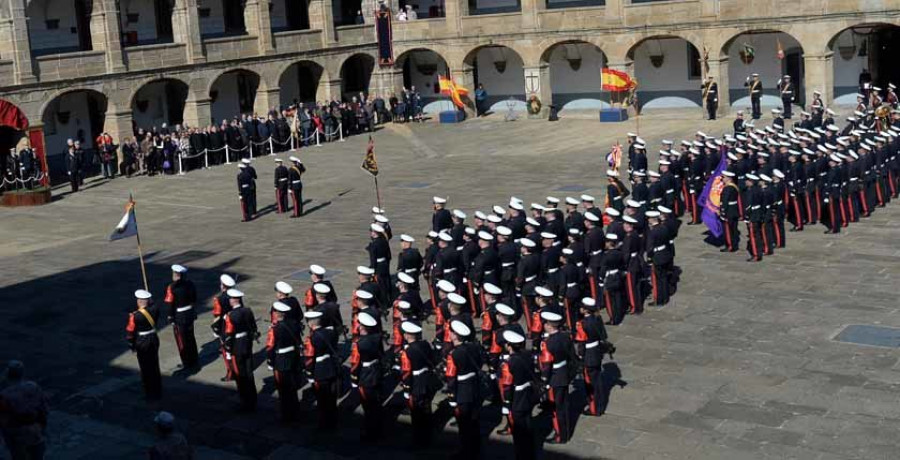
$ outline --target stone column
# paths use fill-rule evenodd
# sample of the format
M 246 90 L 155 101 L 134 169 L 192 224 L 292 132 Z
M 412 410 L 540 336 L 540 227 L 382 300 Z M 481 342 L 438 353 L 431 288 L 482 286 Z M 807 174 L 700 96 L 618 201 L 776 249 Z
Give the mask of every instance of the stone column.
M 5 26 L 7 31 L 0 37 L 0 44 L 4 45 L 4 50 L 12 50 L 15 72 L 15 83 L 20 84 L 30 83 L 36 81 L 33 66 L 31 51 L 30 39 L 27 27 L 27 19 L 25 15 L 25 0 L 11 0 L 9 7 L 10 19 Z
M 183 119 L 185 125 L 192 127 L 203 127 L 208 126 L 211 122 L 211 106 L 212 102 L 210 98 L 206 97 L 204 98 L 191 98 L 186 101 L 184 110 Z M 217 124 L 221 122 L 221 120 L 217 120 Z
M 177 43 L 183 43 L 186 47 L 187 57 L 188 63 L 201 63 L 206 61 L 201 34 L 197 0 L 178 0 L 174 8 L 172 17 L 174 41 Z
M 336 37 L 334 29 L 333 3 L 332 0 L 311 0 L 309 4 L 309 14 L 310 28 L 313 30 L 321 30 L 322 38 L 323 43 L 327 46 L 335 41 Z
M 522 28 L 527 30 L 538 29 L 540 28 L 540 18 L 539 13 L 546 9 L 546 0 L 521 0 L 521 20 Z
M 728 56 L 719 60 L 711 59 L 708 61 L 709 67 L 709 75 L 715 78 L 718 88 L 718 104 L 717 115 L 721 116 L 729 113 L 731 104 L 730 101 L 729 61 Z
M 116 144 L 120 144 L 127 138 L 133 136 L 132 114 L 132 110 L 119 110 L 111 108 L 107 110 L 104 122 L 103 130 L 112 136 Z
M 121 30 L 118 6 L 116 0 L 94 0 L 90 23 L 92 44 L 95 50 L 105 50 L 107 71 L 111 73 L 126 71 L 123 55 L 121 40 Z
M 552 103 L 552 90 L 550 80 L 550 65 L 545 63 L 534 66 L 524 67 L 525 83 L 525 98 L 527 102 L 530 99 L 532 94 L 536 95 L 542 104 L 541 117 L 546 117 L 549 113 L 549 108 Z
M 822 100 L 825 105 L 830 105 L 833 100 L 834 94 L 834 76 L 833 55 L 832 51 L 821 55 L 816 55 L 809 53 L 804 53 L 804 77 L 803 87 L 805 90 L 806 103 L 809 104 L 813 99 L 813 92 L 817 90 L 822 93 Z
M 475 92 L 474 68 L 465 68 L 463 69 L 451 69 L 451 77 L 457 85 L 461 86 L 469 91 L 468 99 L 464 99 L 466 106 L 464 110 L 467 118 L 474 118 L 476 114 L 474 102 L 475 98 L 474 94 Z
M 468 0 L 444 0 L 444 6 L 446 27 L 450 34 L 458 36 L 461 35 L 461 17 L 469 15 Z
M 376 94 L 387 100 L 392 93 L 399 95 L 403 88 L 403 69 L 385 68 L 374 71 L 372 76 L 369 94 L 373 96 Z
M 317 91 L 317 99 L 328 101 L 334 100 L 341 101 L 342 99 L 342 80 L 338 78 L 339 79 L 323 80 Z
M 258 89 L 256 95 L 254 103 L 254 112 L 260 116 L 266 116 L 270 109 L 277 108 L 280 104 L 280 87 L 264 89 L 262 88 Z
M 269 9 L 269 0 L 247 0 L 245 5 L 244 12 L 245 21 L 247 32 L 250 36 L 257 36 L 259 55 L 269 55 L 275 53 L 271 25 L 271 21 Z

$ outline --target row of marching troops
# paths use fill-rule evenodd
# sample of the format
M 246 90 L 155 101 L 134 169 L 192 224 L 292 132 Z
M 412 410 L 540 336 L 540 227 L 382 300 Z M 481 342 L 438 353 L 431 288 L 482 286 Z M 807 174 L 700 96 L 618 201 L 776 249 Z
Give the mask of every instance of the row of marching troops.
M 531 412 L 538 403 L 550 416 L 552 427 L 547 443 L 565 443 L 572 434 L 569 394 L 575 380 L 582 380 L 587 402 L 583 415 L 603 415 L 613 385 L 625 386 L 616 366 L 604 368 L 604 356 L 615 352 L 603 324 L 619 325 L 627 313 L 640 313 L 647 296 L 654 305 L 665 306 L 676 289 L 678 271 L 674 265 L 674 242 L 680 223 L 670 208 L 629 199 L 616 171 L 608 171 L 608 191 L 619 193 L 604 210 L 595 205 L 593 196 L 548 198 L 545 205 L 533 203 L 527 216 L 523 201 L 512 197 L 507 207 L 494 206 L 490 213 L 476 212 L 470 226 L 463 211 L 446 209 L 446 199 L 434 197 L 432 226 L 423 255 L 416 246 L 413 236 L 399 235 L 401 249 L 392 272 L 391 223 L 380 208 L 373 209 L 367 265 L 357 267 L 358 284 L 352 296 L 346 322 L 325 267 L 310 265 L 311 286 L 297 299 L 288 283 L 277 281 L 266 336 L 267 361 L 274 374 L 283 420 L 293 420 L 299 409 L 298 391 L 309 383 L 323 429 L 337 426 L 337 401 L 344 392 L 345 360 L 349 368 L 350 391 L 358 395 L 365 416 L 364 439 L 377 440 L 383 420 L 383 399 L 392 398 L 397 387 L 409 411 L 417 443 L 428 443 L 434 428 L 432 401 L 442 391 L 458 423 L 462 455 L 477 456 L 481 441 L 478 426 L 483 401 L 489 400 L 507 422 L 497 433 L 512 436 L 517 458 L 534 458 L 536 434 Z M 220 343 L 226 374 L 223 380 L 236 382 L 243 410 L 255 409 L 257 392 L 253 376 L 253 342 L 261 336 L 253 311 L 245 306 L 245 297 L 233 278 L 223 274 L 213 302 L 213 330 Z M 138 358 L 146 395 L 152 399 L 162 395 L 156 331 L 161 311 L 146 290 L 136 291 L 137 308 L 129 317 L 127 337 Z M 194 327 L 197 294 L 184 266 L 174 265 L 164 301 L 184 368 L 198 367 Z

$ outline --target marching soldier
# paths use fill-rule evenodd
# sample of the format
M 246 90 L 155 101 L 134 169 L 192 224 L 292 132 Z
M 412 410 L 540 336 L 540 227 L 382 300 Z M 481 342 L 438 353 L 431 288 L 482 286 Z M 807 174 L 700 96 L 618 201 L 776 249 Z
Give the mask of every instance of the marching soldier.
M 673 258 L 668 241 L 670 240 L 668 232 L 664 226 L 660 225 L 660 211 L 647 211 L 646 215 L 649 227 L 646 239 L 648 260 L 651 265 L 651 284 L 653 300 L 649 305 L 664 306 L 669 302 L 669 279 L 673 265 Z
M 289 174 L 288 168 L 283 165 L 283 160 L 277 157 L 275 161 L 277 165 L 274 172 L 274 184 L 276 199 L 276 212 L 280 214 L 287 211 L 287 204 Z
M 302 310 L 299 301 L 294 297 L 290 295 L 294 290 L 287 282 L 281 281 L 275 282 L 275 292 L 276 300 L 288 306 L 290 309 L 285 311 L 279 316 L 296 323 L 302 323 Z M 274 325 L 278 320 L 275 315 L 276 311 L 273 307 L 270 311 L 270 322 Z
M 156 333 L 156 326 L 159 315 L 159 308 L 152 303 L 152 296 L 148 291 L 141 289 L 134 292 L 137 306 L 136 310 L 129 314 L 128 322 L 126 326 L 126 338 L 130 348 L 137 356 L 145 398 L 149 400 L 155 400 L 161 398 L 162 384 L 158 353 L 159 347 L 159 340 Z
M 259 335 L 255 317 L 252 311 L 243 305 L 242 300 L 245 294 L 238 289 L 232 288 L 227 291 L 232 309 L 225 317 L 225 345 L 232 357 L 232 366 L 241 402 L 240 408 L 245 411 L 251 411 L 255 409 L 257 401 L 257 391 L 253 374 L 253 342 Z
M 226 370 L 226 375 L 219 380 L 223 382 L 232 381 L 233 377 L 232 361 L 230 353 L 225 347 L 224 338 L 225 317 L 231 310 L 231 303 L 227 291 L 235 287 L 236 283 L 232 277 L 226 274 L 220 275 L 220 291 L 213 301 L 213 313 L 214 319 L 211 328 L 215 337 L 220 341 L 220 352 L 223 358 Z
M 338 341 L 338 335 L 342 334 L 346 334 L 344 323 L 337 303 L 328 300 L 329 294 L 333 291 L 328 285 L 321 283 L 317 283 L 313 287 L 316 294 L 317 304 L 314 310 L 323 314 L 319 322 L 321 328 L 332 332 L 332 346 L 336 348 Z
M 733 123 L 733 129 L 735 135 L 742 134 L 746 132 L 747 126 L 746 122 L 744 119 L 744 114 L 742 110 L 738 110 L 736 114 L 736 118 Z
M 496 229 L 497 251 L 499 260 L 500 280 L 500 287 L 506 295 L 505 303 L 519 309 L 519 302 L 516 297 L 516 279 L 518 268 L 517 266 L 520 252 L 516 244 L 511 238 L 512 232 L 508 227 L 502 226 L 498 226 Z
M 358 391 L 364 414 L 364 425 L 365 429 L 362 439 L 368 442 L 377 440 L 381 431 L 381 410 L 382 362 L 384 351 L 382 343 L 382 337 L 378 329 L 378 320 L 369 313 L 361 311 L 357 316 L 357 320 L 360 326 L 360 338 L 352 345 L 350 361 L 351 386 Z
M 294 218 L 299 217 L 303 215 L 303 199 L 302 192 L 303 188 L 302 179 L 302 175 L 306 172 L 306 168 L 300 159 L 292 155 L 289 159 L 293 163 L 289 171 L 289 184 L 293 206 L 293 213 L 291 217 Z
M 385 229 L 379 224 L 370 224 L 370 234 L 371 240 L 366 249 L 369 255 L 369 265 L 375 272 L 375 280 L 380 288 L 379 307 L 388 305 L 390 302 L 389 298 L 392 291 L 390 269 L 390 264 L 392 256 L 389 244 L 385 234 Z
M 568 395 L 571 381 L 571 372 L 575 357 L 571 355 L 572 345 L 568 334 L 560 333 L 560 327 L 563 317 L 557 313 L 550 311 L 544 311 L 541 315 L 547 337 L 542 343 L 539 359 L 542 380 L 546 397 L 552 414 L 553 433 L 544 441 L 550 444 L 561 444 L 567 442 L 570 434 Z
M 171 266 L 173 282 L 167 287 L 164 301 L 169 305 L 168 319 L 172 324 L 176 343 L 180 356 L 183 368 L 192 369 L 198 367 L 198 353 L 194 330 L 194 323 L 197 317 L 193 307 L 196 302 L 196 289 L 194 283 L 186 278 L 187 268 L 176 264 Z
M 748 228 L 748 242 L 747 249 L 750 256 L 748 262 L 756 262 L 761 261 L 763 256 L 762 239 L 762 225 L 764 218 L 764 198 L 761 190 L 756 183 L 760 178 L 754 174 L 745 175 L 747 187 L 745 193 L 746 198 L 743 201 L 745 209 L 745 218 Z
M 252 220 L 255 215 L 255 182 L 252 176 L 248 170 L 246 164 L 240 162 L 239 167 L 240 171 L 237 176 L 237 180 L 242 216 L 242 222 L 246 222 Z
M 774 254 L 775 240 L 774 230 L 771 224 L 773 215 L 775 198 L 773 194 L 773 190 L 769 185 L 772 181 L 771 177 L 766 174 L 760 174 L 760 191 L 762 198 L 762 215 L 761 229 L 763 253 L 766 255 L 770 255 Z M 809 200 L 809 192 L 806 199 Z
M 565 201 L 566 203 L 566 208 L 565 227 L 568 229 L 576 228 L 582 232 L 584 232 L 584 217 L 582 213 L 578 211 L 578 206 L 580 202 L 576 199 L 572 197 L 566 197 Z
M 447 382 L 448 401 L 454 412 L 459 431 L 460 451 L 460 458 L 474 459 L 479 457 L 480 443 L 479 414 L 483 395 L 480 394 L 480 385 L 478 374 L 482 365 L 481 351 L 479 346 L 471 342 L 472 330 L 464 323 L 460 321 L 452 321 L 450 328 L 450 338 L 453 344 L 453 351 L 448 355 L 445 374 Z
M 614 233 L 607 233 L 606 237 L 605 250 L 602 254 L 598 274 L 603 280 L 604 302 L 606 306 L 610 325 L 619 325 L 625 317 L 625 311 L 625 259 L 619 246 L 619 236 Z
M 708 120 L 715 120 L 718 106 L 718 86 L 711 75 L 707 77 L 707 82 L 701 86 L 702 93 L 702 100 L 705 101 L 708 116 Z
M 842 226 L 842 199 L 841 195 L 842 183 L 842 178 L 840 166 L 841 160 L 837 155 L 833 154 L 829 156 L 829 168 L 825 179 L 826 193 L 826 197 L 824 201 L 828 208 L 829 224 L 829 229 L 824 233 L 829 234 L 835 234 L 839 233 Z
M 498 253 L 493 246 L 494 236 L 490 233 L 483 231 L 477 233 L 478 239 L 479 252 L 472 263 L 468 277 L 469 279 L 469 285 L 472 290 L 470 293 L 470 301 L 475 310 L 473 313 L 479 315 L 485 307 L 483 297 L 485 284 L 490 284 L 494 285 L 499 284 L 500 278 L 500 266 Z M 480 294 L 477 298 L 475 295 L 476 292 Z
M 645 264 L 644 259 L 644 243 L 642 235 L 637 230 L 638 220 L 627 214 L 623 219 L 623 225 L 625 232 L 621 247 L 625 260 L 625 292 L 630 314 L 642 314 L 644 297 L 642 287 L 642 283 Z M 572 316 L 577 319 L 577 314 Z
M 748 88 L 749 95 L 751 99 L 752 115 L 752 119 L 756 120 L 761 117 L 761 98 L 763 94 L 763 89 L 762 82 L 760 81 L 758 73 L 754 73 L 745 81 L 744 86 Z
M 417 322 L 405 321 L 401 325 L 404 339 L 407 344 L 401 352 L 401 384 L 410 412 L 414 443 L 419 446 L 426 446 L 430 443 L 433 431 L 432 426 L 432 400 L 438 388 L 437 379 L 435 372 L 436 363 L 438 359 L 434 350 L 427 341 L 422 340 L 422 328 Z
M 286 422 L 293 421 L 297 414 L 299 404 L 297 393 L 300 386 L 296 380 L 302 368 L 302 323 L 286 319 L 285 315 L 293 312 L 294 308 L 280 301 L 275 301 L 272 306 L 274 313 L 274 321 L 268 332 L 266 344 L 268 366 L 272 369 L 279 398 L 281 421 Z
M 532 326 L 532 314 L 535 310 L 535 291 L 540 273 L 541 265 L 540 255 L 536 253 L 536 243 L 532 240 L 525 238 L 520 240 L 522 257 L 517 265 L 516 288 L 518 294 L 521 298 L 522 312 L 525 316 L 527 327 L 530 330 Z
M 577 258 L 573 249 L 569 247 L 562 249 L 560 260 L 562 264 L 556 288 L 556 293 L 559 298 L 563 299 L 563 304 L 567 326 L 573 332 L 579 306 L 579 300 L 583 297 L 582 287 L 585 282 L 584 270 L 578 266 Z
M 589 416 L 599 416 L 603 414 L 607 405 L 606 396 L 602 375 L 602 367 L 603 355 L 607 352 L 608 344 L 608 337 L 602 320 L 597 313 L 596 302 L 587 296 L 582 301 L 580 312 L 582 318 L 578 320 L 574 337 L 576 344 L 576 351 L 584 366 L 583 373 L 587 398 L 587 406 L 582 413 Z
M 525 352 L 525 336 L 511 330 L 506 330 L 503 334 L 505 351 L 509 356 L 501 367 L 499 384 L 503 399 L 502 413 L 507 416 L 511 430 L 516 460 L 529 460 L 535 458 L 533 421 L 532 412 L 538 389 L 532 386 L 535 379 L 533 362 L 529 353 Z
M 321 311 L 313 310 L 305 313 L 310 332 L 304 345 L 305 369 L 308 379 L 312 384 L 316 399 L 318 415 L 318 427 L 322 430 L 331 430 L 337 427 L 337 397 L 340 390 L 340 381 L 339 377 L 340 359 L 336 352 L 333 344 L 337 342 L 337 335 L 333 330 L 323 326 L 324 315 Z
M 784 223 L 786 212 L 784 199 L 785 193 L 785 186 L 784 181 L 785 175 L 778 169 L 773 169 L 773 182 L 771 186 L 774 196 L 773 220 L 772 225 L 775 235 L 775 246 L 778 248 L 783 248 L 786 246 L 785 237 L 785 228 Z
M 722 171 L 723 182 L 725 184 L 720 196 L 720 206 L 719 210 L 720 216 L 723 222 L 723 228 L 725 235 L 725 245 L 719 252 L 736 252 L 738 249 L 740 234 L 738 228 L 738 221 L 740 216 L 739 203 L 738 197 L 740 193 L 739 189 L 734 183 L 735 173 L 729 170 Z
M 780 96 L 783 104 L 784 119 L 791 119 L 792 115 L 792 104 L 794 100 L 794 87 L 790 75 L 784 75 L 779 85 Z

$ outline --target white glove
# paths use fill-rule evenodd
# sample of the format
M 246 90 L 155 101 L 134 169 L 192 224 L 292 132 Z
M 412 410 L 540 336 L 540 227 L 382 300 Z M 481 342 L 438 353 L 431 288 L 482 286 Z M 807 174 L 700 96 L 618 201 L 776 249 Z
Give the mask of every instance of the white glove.
M 453 408 L 457 407 L 457 403 L 456 402 L 450 401 L 449 404 L 449 406 Z
M 508 415 L 510 412 L 508 408 L 506 407 L 502 407 L 502 411 L 501 409 L 502 415 Z

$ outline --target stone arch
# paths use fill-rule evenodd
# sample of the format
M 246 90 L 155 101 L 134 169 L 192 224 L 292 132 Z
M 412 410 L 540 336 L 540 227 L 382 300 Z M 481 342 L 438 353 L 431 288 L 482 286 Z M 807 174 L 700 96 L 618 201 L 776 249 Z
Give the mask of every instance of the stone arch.
M 160 126 L 164 123 L 170 126 L 184 123 L 184 111 L 189 93 L 190 84 L 176 77 L 166 77 L 148 80 L 135 85 L 135 89 L 128 99 L 128 106 L 131 110 L 134 123 L 137 127 L 148 129 L 154 126 Z
M 580 39 L 570 39 L 568 40 L 558 40 L 546 46 L 542 45 L 542 52 L 539 59 L 540 66 L 546 66 L 549 73 L 549 82 L 553 104 L 562 110 L 571 109 L 598 109 L 609 104 L 609 92 L 602 92 L 601 77 L 601 72 L 603 68 L 608 66 L 608 58 L 602 49 L 595 43 Z
M 751 73 L 758 73 L 763 84 L 762 106 L 781 107 L 782 103 L 776 85 L 783 75 L 791 75 L 794 84 L 795 104 L 803 105 L 805 100 L 804 63 L 804 50 L 801 39 L 796 38 L 794 33 L 772 28 L 750 29 L 736 30 L 725 39 L 718 51 L 720 58 L 727 58 L 728 64 L 729 86 L 728 90 L 732 107 L 748 107 L 751 103 L 744 84 Z M 779 43 L 785 54 L 784 59 L 778 59 L 777 54 Z
M 307 103 L 316 101 L 320 93 L 319 88 L 329 80 L 325 67 L 313 60 L 305 59 L 291 62 L 280 70 L 278 74 L 278 85 L 280 92 L 280 101 L 282 106 L 289 105 L 295 101 Z
M 104 93 L 97 89 L 88 87 L 81 87 L 62 90 L 49 97 L 40 112 L 47 150 L 52 153 L 61 152 L 68 138 L 82 141 L 82 148 L 87 149 L 94 148 L 94 139 L 103 132 L 107 113 L 115 111 L 110 99 Z
M 372 77 L 374 73 L 376 60 L 370 53 L 355 53 L 346 57 L 341 63 L 339 73 L 341 80 L 341 94 L 342 98 L 348 99 L 358 96 L 360 92 L 368 95 L 370 89 Z
M 638 85 L 637 89 L 639 105 L 644 108 L 668 108 L 701 107 L 699 90 L 702 78 L 702 66 L 700 62 L 700 49 L 696 44 L 698 39 L 688 34 L 662 34 L 640 37 L 630 46 L 625 56 L 626 64 L 631 66 L 631 72 Z
M 894 62 L 897 56 L 900 56 L 900 26 L 885 22 L 864 22 L 845 27 L 827 39 L 825 53 L 832 53 L 833 86 L 834 104 L 841 105 L 854 105 L 856 101 L 856 92 L 866 92 L 860 85 L 861 80 L 865 79 L 867 73 L 872 85 L 886 91 L 888 83 L 900 84 L 900 68 Z
M 469 51 L 463 59 L 463 70 L 472 72 L 473 78 L 473 89 L 482 83 L 488 95 L 486 106 L 495 111 L 500 110 L 507 111 L 507 105 L 511 99 L 517 101 L 514 105 L 515 110 L 525 110 L 526 87 L 525 82 L 525 67 L 524 54 L 509 44 L 486 44 L 477 46 Z
M 407 88 L 414 86 L 422 98 L 425 105 L 425 111 L 430 112 L 437 107 L 428 107 L 429 104 L 441 98 L 438 83 L 438 76 L 450 77 L 450 66 L 448 60 L 440 53 L 432 49 L 424 47 L 418 47 L 406 50 L 399 54 L 395 60 L 394 68 L 402 74 L 402 87 Z M 443 109 L 449 108 L 444 104 Z
M 219 73 L 209 80 L 209 88 L 207 94 L 210 99 L 210 112 L 214 120 L 230 119 L 235 116 L 255 112 L 257 95 L 267 89 L 265 81 L 259 73 L 243 67 L 228 69 Z

